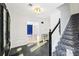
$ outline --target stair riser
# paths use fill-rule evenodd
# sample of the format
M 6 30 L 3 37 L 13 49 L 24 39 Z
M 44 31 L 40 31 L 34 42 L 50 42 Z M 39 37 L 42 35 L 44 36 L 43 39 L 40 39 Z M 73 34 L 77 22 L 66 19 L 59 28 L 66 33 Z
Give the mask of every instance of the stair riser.
M 66 45 L 62 43 L 57 46 L 61 46 L 65 48 L 65 49 L 69 49 L 73 51 L 74 50 L 74 46 L 68 45 Z
M 67 44 L 74 45 L 74 42 L 70 40 L 64 40 L 66 39 L 62 40 L 61 41 L 61 42 Z

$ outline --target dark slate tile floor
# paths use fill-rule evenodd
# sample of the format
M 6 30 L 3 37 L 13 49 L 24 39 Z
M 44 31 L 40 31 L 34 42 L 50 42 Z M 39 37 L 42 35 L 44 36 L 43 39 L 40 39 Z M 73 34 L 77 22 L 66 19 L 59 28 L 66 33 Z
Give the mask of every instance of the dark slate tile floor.
M 23 56 L 49 56 L 49 43 L 47 42 L 48 43 L 44 43 L 46 44 L 42 46 L 38 49 L 33 52 L 30 52 L 30 48 L 32 48 L 27 46 L 28 45 L 21 46 L 14 48 L 11 49 L 9 56 L 20 56 L 18 55 L 23 54 Z M 18 48 L 22 48 L 22 50 L 18 51 L 17 50 Z

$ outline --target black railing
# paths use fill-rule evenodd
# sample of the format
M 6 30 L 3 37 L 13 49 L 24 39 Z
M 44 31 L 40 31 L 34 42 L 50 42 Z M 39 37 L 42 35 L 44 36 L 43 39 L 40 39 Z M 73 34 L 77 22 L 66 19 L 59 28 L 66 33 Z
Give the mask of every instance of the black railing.
M 2 14 L 0 15 L 1 19 L 0 20 L 3 20 L 1 21 L 2 23 L 2 28 L 0 28 L 2 31 L 4 28 L 4 26 L 6 26 L 5 30 L 6 30 L 6 33 L 4 33 L 4 31 L 0 32 L 2 33 L 2 38 L 1 42 L 2 42 L 0 49 L 1 49 L 0 54 L 0 56 L 4 54 L 6 55 L 4 56 L 8 56 L 9 55 L 10 47 L 10 15 L 8 10 L 5 4 L 6 3 L 0 3 L 0 7 L 3 7 L 1 8 L 1 12 Z M 7 25 L 4 25 L 3 21 L 4 23 L 4 16 L 6 20 L 5 24 Z M 4 43 L 4 39 L 6 42 L 5 41 L 6 46 L 4 47 L 3 48 Z M 6 12 L 5 11 L 6 17 L 3 15 L 4 14 L 4 9 Z M 6 39 L 4 37 L 5 34 Z M 1 15 L 2 15 L 2 16 L 1 17 Z M 3 52 L 2 53 L 2 51 L 3 51 Z
M 61 28 L 60 23 L 60 17 L 59 20 L 57 24 L 51 32 L 51 29 L 49 29 L 49 56 L 53 55 L 52 54 L 52 35 L 58 26 L 59 26 L 59 33 L 61 33 L 61 29 L 60 26 Z
M 6 48 L 5 52 L 5 56 L 8 56 L 10 52 L 10 48 L 11 44 L 10 39 L 10 15 L 7 9 L 6 11 L 6 47 L 4 48 Z

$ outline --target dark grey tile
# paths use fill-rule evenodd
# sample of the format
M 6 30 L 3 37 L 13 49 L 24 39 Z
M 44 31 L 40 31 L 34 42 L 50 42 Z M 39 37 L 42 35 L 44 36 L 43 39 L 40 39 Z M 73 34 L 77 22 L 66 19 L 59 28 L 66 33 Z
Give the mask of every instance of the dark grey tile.
M 30 48 L 34 46 L 33 45 L 29 47 L 26 45 L 14 48 L 12 48 L 10 52 L 10 56 L 20 56 L 18 55 L 23 54 L 25 56 L 49 56 L 49 48 L 48 41 L 46 44 L 42 46 L 38 49 L 33 52 L 30 51 Z M 22 50 L 21 51 L 17 51 L 18 48 L 22 48 Z

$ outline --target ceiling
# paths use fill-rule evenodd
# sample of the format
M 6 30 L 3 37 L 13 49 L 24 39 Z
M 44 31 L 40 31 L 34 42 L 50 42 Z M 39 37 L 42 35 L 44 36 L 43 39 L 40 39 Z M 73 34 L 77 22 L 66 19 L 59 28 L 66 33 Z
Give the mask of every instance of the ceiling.
M 43 8 L 44 11 L 42 12 L 38 15 L 35 14 L 32 9 L 32 6 L 29 6 L 29 3 L 6 3 L 8 9 L 10 13 L 10 15 L 16 15 L 16 14 L 20 16 L 20 17 L 24 16 L 24 17 L 28 16 L 26 17 L 31 17 L 31 18 L 35 17 L 39 18 L 38 17 L 40 18 L 49 17 L 54 11 L 57 7 L 63 4 L 64 3 L 32 3 L 33 6 L 39 5 L 42 9 Z

